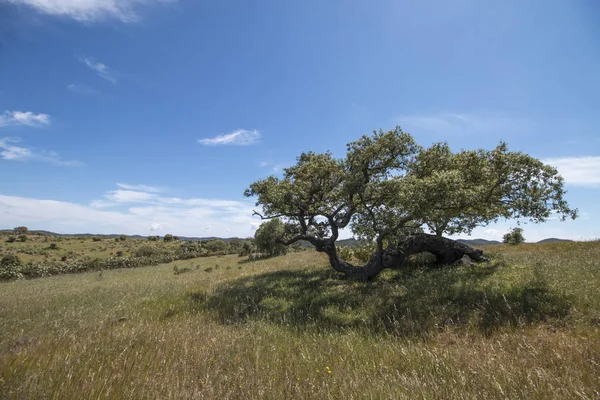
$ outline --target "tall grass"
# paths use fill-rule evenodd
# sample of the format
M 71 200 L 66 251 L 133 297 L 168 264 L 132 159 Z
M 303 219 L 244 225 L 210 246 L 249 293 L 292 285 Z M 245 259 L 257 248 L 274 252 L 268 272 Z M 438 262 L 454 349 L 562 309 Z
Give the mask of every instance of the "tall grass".
M 0 284 L 0 399 L 157 398 L 307 399 L 456 398 L 600 398 L 600 246 L 599 242 L 491 247 L 495 260 L 478 266 L 431 270 L 418 265 L 399 272 L 388 271 L 371 284 L 340 280 L 328 269 L 326 259 L 316 252 L 304 252 L 246 264 L 234 256 L 203 258 L 138 269 L 105 271 Z

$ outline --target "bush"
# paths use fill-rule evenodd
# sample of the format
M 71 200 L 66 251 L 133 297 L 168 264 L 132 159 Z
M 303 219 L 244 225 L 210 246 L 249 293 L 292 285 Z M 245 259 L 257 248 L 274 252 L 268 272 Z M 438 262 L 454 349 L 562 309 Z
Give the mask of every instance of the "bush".
M 24 226 L 18 226 L 20 227 L 15 227 L 13 230 L 15 234 L 20 235 L 27 235 L 29 232 L 28 228 Z
M 238 256 L 242 257 L 251 255 L 254 251 L 254 249 L 251 243 L 247 241 L 246 240 L 243 244 L 241 249 L 239 253 L 238 252 Z
M 12 236 L 9 236 L 6 241 L 8 243 L 15 243 L 17 241 L 16 237 Z
M 369 261 L 375 250 L 375 244 L 373 243 L 366 243 L 362 245 L 354 248 L 353 253 L 354 257 L 363 263 L 367 263 Z
M 281 220 L 277 218 L 271 220 L 260 225 L 255 234 L 254 241 L 258 251 L 266 254 L 270 256 L 276 256 L 286 254 L 288 251 L 288 247 L 277 242 L 278 239 L 284 236 L 285 226 Z
M 19 235 L 17 240 L 20 242 L 26 242 L 28 238 L 27 235 L 23 234 Z
M 58 250 L 59 248 L 57 244 L 55 243 L 51 243 L 48 248 L 50 250 Z
M 119 236 L 118 240 L 121 241 L 125 241 L 127 240 L 127 236 L 123 234 Z
M 166 242 L 170 242 L 174 240 L 174 238 L 172 234 L 166 234 L 163 239 Z
M 521 228 L 513 228 L 510 232 L 504 235 L 503 239 L 503 243 L 507 244 L 516 245 L 523 243 L 525 240 L 524 236 L 522 235 L 523 229 Z
M 18 256 L 14 255 L 5 255 L 0 261 L 0 265 L 3 266 L 21 266 L 22 262 Z
M 157 241 L 161 238 L 158 236 L 149 236 L 146 238 L 150 241 Z
M 139 247 L 134 254 L 135 257 L 150 257 L 159 255 L 165 252 L 153 246 L 147 245 Z
M 353 257 L 353 250 L 349 247 L 343 246 L 339 246 L 337 249 L 338 254 L 341 259 L 347 261 L 351 260 Z
M 95 242 L 100 242 L 102 239 L 98 237 L 94 237 L 91 239 Z

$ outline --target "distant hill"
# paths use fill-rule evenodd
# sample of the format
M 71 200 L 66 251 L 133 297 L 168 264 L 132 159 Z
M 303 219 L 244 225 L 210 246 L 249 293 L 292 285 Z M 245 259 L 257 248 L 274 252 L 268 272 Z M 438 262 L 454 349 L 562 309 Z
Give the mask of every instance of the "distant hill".
M 498 245 L 502 243 L 499 241 L 494 240 L 478 239 L 459 239 L 456 241 L 470 246 L 481 246 Z
M 567 242 L 573 242 L 572 240 L 555 238 L 546 238 L 548 239 L 544 239 L 537 242 L 539 244 L 548 243 Z
M 46 236 L 84 237 L 98 237 L 110 239 L 119 237 L 121 234 L 94 234 L 90 233 L 70 234 L 63 234 L 42 230 L 30 230 L 28 234 Z M 473 239 L 457 239 L 458 242 L 472 246 L 486 246 L 503 244 L 502 242 L 494 240 L 489 240 L 478 238 Z M 353 238 L 338 240 L 337 243 L 338 246 L 351 247 L 359 247 L 367 241 Z M 216 239 L 220 239 L 227 242 L 237 238 L 233 237 L 226 238 L 212 237 L 191 237 L 179 236 L 179 240 L 198 241 Z M 572 240 L 555 238 L 548 238 L 535 242 L 539 244 L 563 242 L 573 242 Z M 304 241 L 299 241 L 299 247 L 306 248 L 314 248 L 314 246 L 308 242 Z M 125 235 L 129 238 L 136 239 L 144 239 L 148 236 L 136 235 Z M 13 233 L 13 229 L 0 229 L 0 234 L 9 234 Z
M 42 230 L 30 230 L 29 235 L 50 236 L 75 237 L 97 237 L 109 239 L 117 238 L 121 236 L 121 234 L 96 234 L 88 233 L 68 234 L 64 234 L 58 233 Z M 198 241 L 216 239 L 220 239 L 227 242 L 237 238 L 233 237 L 226 238 L 212 237 L 191 237 L 179 236 L 179 240 Z M 127 238 L 136 239 L 144 239 L 148 236 L 137 235 L 126 235 Z M 14 230 L 10 229 L 0 229 L 0 234 L 12 234 Z

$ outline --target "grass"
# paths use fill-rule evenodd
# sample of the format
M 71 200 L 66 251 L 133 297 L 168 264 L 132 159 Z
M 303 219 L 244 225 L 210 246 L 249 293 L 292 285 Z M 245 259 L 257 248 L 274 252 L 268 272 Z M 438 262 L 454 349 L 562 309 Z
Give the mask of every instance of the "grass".
M 82 261 L 88 259 L 105 259 L 116 255 L 131 256 L 141 245 L 149 245 L 167 250 L 174 250 L 182 243 L 175 241 L 169 242 L 160 241 L 154 242 L 143 239 L 134 239 L 130 238 L 124 241 L 120 241 L 109 238 L 103 238 L 99 241 L 93 241 L 92 237 L 58 236 L 27 235 L 27 241 L 8 243 L 7 238 L 13 235 L 0 235 L 0 255 L 16 255 L 25 263 L 30 261 L 37 262 L 51 261 L 58 262 L 64 257 L 70 261 Z M 58 249 L 51 249 L 54 243 Z
M 600 398 L 600 242 L 490 247 L 495 259 L 487 265 L 433 270 L 417 266 L 398 272 L 386 271 L 377 281 L 368 284 L 338 279 L 328 268 L 324 255 L 309 251 L 248 263 L 235 256 L 210 257 L 176 262 L 159 266 L 68 275 L 0 284 L 0 399 L 57 398 L 169 398 L 298 399 L 527 398 Z

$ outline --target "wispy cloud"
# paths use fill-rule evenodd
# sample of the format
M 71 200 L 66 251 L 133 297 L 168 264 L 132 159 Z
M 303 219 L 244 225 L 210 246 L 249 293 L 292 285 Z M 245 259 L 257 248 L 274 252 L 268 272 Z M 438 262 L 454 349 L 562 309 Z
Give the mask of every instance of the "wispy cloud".
M 93 96 L 98 95 L 101 93 L 99 91 L 87 85 L 79 83 L 72 83 L 67 86 L 67 89 L 71 91 L 72 92 L 85 95 L 89 95 Z
M 424 132 L 447 135 L 469 135 L 496 132 L 508 133 L 526 130 L 532 127 L 531 121 L 527 121 L 519 118 L 509 118 L 496 115 L 445 112 L 441 113 L 410 115 L 406 115 L 395 118 L 395 122 L 401 125 L 404 130 L 411 132 Z
M 220 145 L 239 145 L 243 146 L 250 145 L 257 143 L 261 137 L 261 134 L 256 130 L 248 130 L 240 129 L 228 134 L 221 135 L 210 138 L 199 139 L 198 141 L 200 144 L 213 146 Z
M 564 178 L 566 184 L 589 187 L 600 187 L 600 156 L 583 156 L 581 157 L 570 157 L 554 158 L 542 160 L 545 163 L 554 166 Z
M 29 161 L 37 161 L 50 163 L 63 166 L 79 166 L 83 164 L 81 162 L 72 160 L 65 160 L 56 153 L 57 152 L 43 150 L 39 151 L 34 149 L 15 145 L 15 143 L 19 143 L 21 139 L 5 137 L 0 139 L 0 158 L 7 161 L 18 161 L 22 162 Z
M 164 189 L 158 187 L 141 184 L 134 185 L 121 183 L 117 183 L 116 185 L 120 188 L 127 190 L 140 191 L 146 192 L 157 193 L 164 191 Z
M 278 173 L 282 171 L 286 166 L 286 164 L 276 164 L 271 162 L 263 161 L 259 163 L 260 168 L 261 167 L 269 167 L 271 172 L 274 173 Z
M 177 0 L 8 0 L 10 3 L 32 7 L 39 12 L 51 15 L 69 17 L 82 22 L 91 22 L 111 18 L 115 18 L 126 23 L 138 21 L 139 17 L 137 10 L 139 6 L 143 6 L 158 3 L 165 3 L 174 2 Z
M 3 114 L 0 114 L 0 127 L 20 125 L 32 127 L 37 127 L 51 124 L 50 123 L 50 118 L 48 114 L 41 113 L 37 114 L 29 111 L 25 112 L 19 111 L 10 111 L 6 110 Z
M 79 60 L 86 65 L 91 69 L 96 72 L 97 75 L 103 79 L 110 82 L 114 84 L 117 80 L 115 76 L 116 74 L 114 70 L 110 69 L 107 65 L 102 63 L 96 62 L 90 58 L 85 57 L 83 58 L 79 58 Z

